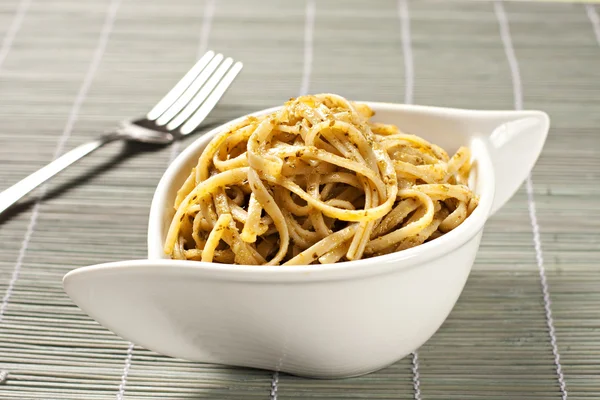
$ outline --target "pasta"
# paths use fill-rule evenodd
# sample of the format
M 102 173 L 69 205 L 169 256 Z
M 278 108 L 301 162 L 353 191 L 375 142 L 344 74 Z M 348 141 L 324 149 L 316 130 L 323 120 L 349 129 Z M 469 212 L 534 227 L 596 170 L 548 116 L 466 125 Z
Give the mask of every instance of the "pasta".
M 440 237 L 460 225 L 478 205 L 478 198 L 467 185 L 471 166 L 469 148 L 462 146 L 450 157 L 442 148 L 417 136 L 401 132 L 396 126 L 370 121 L 374 113 L 367 105 L 353 102 L 335 94 L 317 94 L 291 99 L 275 112 L 259 117 L 250 117 L 218 134 L 210 141 L 177 194 L 174 204 L 175 211 L 164 245 L 164 252 L 174 259 L 249 265 L 301 265 L 342 262 L 377 256 L 410 248 Z

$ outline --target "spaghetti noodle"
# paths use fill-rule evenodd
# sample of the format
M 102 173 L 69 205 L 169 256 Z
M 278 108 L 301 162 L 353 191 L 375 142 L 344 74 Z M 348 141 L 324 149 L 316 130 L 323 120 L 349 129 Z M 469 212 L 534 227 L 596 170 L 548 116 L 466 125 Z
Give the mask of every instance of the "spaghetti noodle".
M 175 199 L 175 212 L 164 245 L 164 252 L 174 259 L 253 265 L 301 265 L 342 262 L 386 254 L 416 246 L 441 236 L 459 226 L 477 206 L 478 198 L 469 188 L 467 182 L 471 167 L 469 149 L 461 146 L 451 158 L 442 148 L 419 137 L 401 132 L 396 126 L 370 121 L 374 113 L 367 105 L 352 102 L 332 93 L 293 98 L 276 112 L 258 117 L 249 117 L 214 137 L 203 151 Z

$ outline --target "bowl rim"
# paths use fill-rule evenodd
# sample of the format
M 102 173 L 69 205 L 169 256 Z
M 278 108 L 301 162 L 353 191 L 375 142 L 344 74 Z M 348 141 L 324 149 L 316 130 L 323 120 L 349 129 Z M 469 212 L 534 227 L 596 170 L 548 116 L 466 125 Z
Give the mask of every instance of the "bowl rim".
M 369 275 L 388 270 L 384 267 L 393 264 L 394 269 L 399 270 L 425 263 L 450 253 L 461 247 L 476 236 L 482 229 L 490 214 L 494 198 L 495 178 L 494 169 L 486 138 L 474 134 L 470 146 L 478 148 L 473 153 L 478 163 L 478 182 L 483 182 L 478 207 L 456 228 L 435 240 L 399 252 L 363 259 L 330 264 L 281 266 L 253 265 L 213 263 L 185 260 L 172 260 L 164 256 L 161 237 L 163 213 L 171 199 L 167 197 L 172 180 L 180 174 L 184 165 L 219 132 L 250 116 L 259 116 L 279 110 L 282 106 L 275 106 L 246 114 L 218 126 L 203 134 L 188 145 L 167 167 L 156 188 L 152 199 L 148 221 L 147 242 L 148 260 L 161 265 L 165 263 L 182 268 L 202 269 L 215 272 L 220 276 L 244 273 L 267 275 L 274 274 L 311 275 L 347 272 L 351 275 L 368 273 Z M 494 116 L 504 113 L 514 113 L 514 110 L 474 110 L 417 105 L 412 105 L 354 100 L 366 104 L 376 112 L 385 111 L 405 110 L 420 113 L 438 113 L 473 119 L 479 117 Z

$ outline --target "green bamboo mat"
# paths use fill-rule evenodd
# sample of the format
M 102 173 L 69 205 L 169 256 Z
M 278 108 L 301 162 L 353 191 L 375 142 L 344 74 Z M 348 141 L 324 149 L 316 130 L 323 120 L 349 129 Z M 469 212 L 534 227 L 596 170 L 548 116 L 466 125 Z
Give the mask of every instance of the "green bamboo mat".
M 192 363 L 165 357 L 125 342 L 84 315 L 62 291 L 61 277 L 73 267 L 145 256 L 145 233 L 149 206 L 154 188 L 169 162 L 189 141 L 162 150 L 114 145 L 87 158 L 23 201 L 10 216 L 0 219 L 0 399 L 552 399 L 591 399 L 600 397 L 600 27 L 600 5 L 550 2 L 415 1 L 137 0 L 1 0 L 0 13 L 0 189 L 6 188 L 63 152 L 97 136 L 120 119 L 146 112 L 208 47 L 245 61 L 245 69 L 206 123 L 219 122 L 279 103 L 302 92 L 335 92 L 354 99 L 475 108 L 531 108 L 547 110 L 552 120 L 552 129 L 528 190 L 527 185 L 488 223 L 476 264 L 458 304 L 438 333 L 415 354 L 382 371 L 358 378 L 342 380 L 309 380 L 271 372 Z

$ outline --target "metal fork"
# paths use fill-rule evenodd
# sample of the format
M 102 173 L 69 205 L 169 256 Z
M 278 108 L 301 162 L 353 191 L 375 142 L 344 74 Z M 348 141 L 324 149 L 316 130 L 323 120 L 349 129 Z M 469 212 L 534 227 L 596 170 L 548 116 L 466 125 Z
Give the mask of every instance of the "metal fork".
M 107 144 L 117 140 L 126 140 L 166 145 L 192 132 L 201 124 L 224 94 L 243 67 L 242 62 L 235 62 L 229 57 L 225 59 L 223 55 L 208 50 L 183 77 L 151 110 L 144 118 L 123 121 L 112 131 L 91 142 L 82 145 L 66 153 L 49 164 L 0 193 L 0 214 L 34 189 L 80 159 Z

